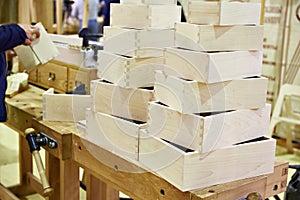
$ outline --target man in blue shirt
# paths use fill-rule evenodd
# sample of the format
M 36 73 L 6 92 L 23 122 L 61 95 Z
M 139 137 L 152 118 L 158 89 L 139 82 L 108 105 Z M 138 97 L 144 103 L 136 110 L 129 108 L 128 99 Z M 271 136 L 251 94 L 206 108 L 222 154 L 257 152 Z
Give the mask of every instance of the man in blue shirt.
M 19 45 L 30 45 L 31 43 L 34 39 L 39 37 L 40 35 L 39 29 L 35 27 L 27 25 L 9 24 L 8 25 L 4 25 L 0 26 L 0 122 L 2 122 L 6 121 L 7 117 L 5 102 L 5 93 L 7 85 L 6 76 L 6 60 L 5 51 L 10 50 Z

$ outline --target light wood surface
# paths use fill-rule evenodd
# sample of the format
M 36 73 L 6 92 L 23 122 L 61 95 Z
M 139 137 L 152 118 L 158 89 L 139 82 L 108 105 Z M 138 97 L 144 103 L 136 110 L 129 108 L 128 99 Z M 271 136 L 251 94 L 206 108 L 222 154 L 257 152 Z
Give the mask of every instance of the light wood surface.
M 171 108 L 154 102 L 149 102 L 149 116 L 148 127 L 147 129 L 149 134 L 166 140 L 190 149 L 199 151 L 200 153 L 212 151 L 226 147 L 245 141 L 263 136 L 267 136 L 269 127 L 270 117 L 271 105 L 267 105 L 263 108 L 256 110 L 240 110 L 228 112 L 206 114 L 183 114 Z
M 165 48 L 164 52 L 164 56 L 166 72 L 168 74 L 171 69 L 171 74 L 175 76 L 192 80 L 196 80 L 200 82 L 210 83 L 219 82 L 235 79 L 243 78 L 247 77 L 260 76 L 262 72 L 262 51 L 245 51 L 223 52 L 200 52 L 175 48 Z
M 105 51 L 113 53 L 127 56 L 140 58 L 155 57 L 159 57 L 163 56 L 163 48 L 168 47 L 174 47 L 174 30 L 168 29 L 144 29 L 140 30 L 136 29 L 130 29 L 114 27 L 106 26 L 104 29 L 104 43 L 103 41 Z
M 155 70 L 159 70 L 163 69 L 164 60 L 163 57 L 159 57 L 139 58 L 123 56 L 115 54 L 105 51 L 99 51 L 98 54 L 99 65 L 98 66 L 98 77 L 100 78 L 116 84 L 123 87 L 137 88 L 148 87 L 153 87 L 154 85 Z
M 181 7 L 174 5 L 160 5 L 126 4 L 111 4 L 110 21 L 110 25 L 113 27 L 122 27 L 142 29 L 147 28 L 159 28 L 161 29 L 174 28 L 174 22 L 180 22 L 181 11 Z
M 153 4 L 156 5 L 154 4 L 165 5 L 176 5 L 177 1 L 175 0 L 120 0 L 120 3 L 123 4 L 151 4 L 149 5 Z
M 175 46 L 187 49 L 198 51 L 226 51 L 249 50 L 263 50 L 263 26 L 222 26 L 204 25 L 200 25 L 185 23 L 175 23 Z
M 93 80 L 91 83 L 91 88 L 92 104 L 91 109 L 95 112 L 100 112 L 126 118 L 131 120 L 135 120 L 139 121 L 146 122 L 148 117 L 148 102 L 153 101 L 154 99 L 154 91 L 147 89 L 141 89 L 127 88 L 121 87 L 115 84 L 97 80 Z
M 243 79 L 238 79 L 230 81 L 221 82 L 210 84 L 205 84 L 195 81 L 191 81 L 165 75 L 161 72 L 156 72 L 156 82 L 154 88 L 155 99 L 183 113 L 196 113 L 207 112 L 224 111 L 242 109 L 251 109 L 264 107 L 266 102 L 267 84 L 267 79 L 262 77 Z

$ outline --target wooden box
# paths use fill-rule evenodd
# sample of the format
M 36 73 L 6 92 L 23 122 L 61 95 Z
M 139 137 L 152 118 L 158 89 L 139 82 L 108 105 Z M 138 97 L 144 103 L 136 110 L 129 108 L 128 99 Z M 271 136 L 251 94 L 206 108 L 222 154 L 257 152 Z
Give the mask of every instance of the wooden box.
M 168 47 L 174 47 L 174 30 L 166 29 L 161 30 L 157 29 L 149 29 L 145 30 L 131 29 L 111 27 L 107 26 L 108 27 L 104 27 L 104 50 L 109 52 L 127 56 L 140 58 L 151 57 L 159 57 L 163 56 L 163 48 Z
M 187 16 L 186 18 L 188 23 L 197 24 L 202 24 L 225 25 L 259 25 L 260 23 L 261 3 L 252 3 L 230 2 L 216 2 L 194 1 L 189 1 L 188 4 Z
M 134 160 L 138 160 L 138 147 L 139 133 L 142 129 L 146 127 L 146 123 L 137 123 L 131 120 L 122 119 L 118 117 L 98 112 L 99 113 L 95 113 L 88 109 L 86 111 L 86 134 L 85 138 L 93 143 L 122 157 L 126 158 L 130 158 Z M 101 160 L 104 162 L 106 160 Z
M 75 122 L 86 119 L 85 118 L 85 110 L 91 106 L 91 96 L 89 95 L 64 94 L 54 94 L 54 90 L 55 89 L 51 88 L 49 89 L 43 93 L 43 120 L 52 121 L 66 121 Z
M 120 0 L 120 3 L 123 4 L 147 4 L 152 5 L 150 4 L 165 5 L 177 5 L 177 0 Z
M 141 132 L 139 150 L 139 161 L 151 171 L 157 174 L 182 191 L 187 191 L 225 183 L 261 175 L 272 173 L 274 168 L 274 162 L 276 142 L 273 138 L 262 138 L 246 142 L 210 152 L 202 154 L 196 151 L 182 149 L 177 146 L 155 137 L 150 136 Z
M 146 87 L 154 87 L 155 70 L 159 70 L 163 69 L 163 65 L 164 61 L 163 57 L 136 58 L 133 57 L 123 56 L 104 51 L 99 51 L 98 54 L 99 65 L 98 66 L 98 77 L 102 79 L 106 80 L 122 87 L 129 87 L 133 88 Z
M 268 81 L 267 78 L 261 77 L 256 77 L 215 83 L 209 84 L 201 83 L 196 81 L 192 81 L 166 75 L 161 72 L 156 72 L 156 82 L 154 87 L 155 93 L 155 99 L 183 113 L 197 113 L 210 112 L 234 110 L 245 109 L 252 109 L 264 107 L 266 102 L 267 85 Z
M 47 32 L 41 23 L 37 23 L 35 26 L 39 28 L 40 32 L 40 37 L 32 41 L 31 45 L 28 46 L 20 45 L 14 48 L 19 58 L 23 64 L 27 71 L 30 71 L 40 64 L 44 64 L 48 62 L 50 60 L 56 57 L 59 53 L 57 49 L 50 38 Z
M 204 25 L 200 25 L 185 23 L 175 23 L 175 46 L 178 47 L 199 51 L 220 51 L 257 50 L 262 50 L 263 40 L 263 26 L 226 26 Z
M 262 72 L 262 51 L 244 51 L 222 52 L 201 52 L 182 49 L 174 48 L 166 48 L 164 52 L 164 56 L 166 68 L 171 68 L 171 70 L 176 72 L 176 76 L 192 80 L 196 80 L 200 82 L 211 83 L 225 81 L 229 80 L 242 78 L 256 76 L 260 76 Z
M 97 112 L 102 112 L 108 114 L 125 118 L 139 121 L 146 122 L 148 118 L 148 102 L 153 101 L 154 99 L 154 90 L 143 89 L 125 88 L 108 82 L 96 80 L 91 81 L 92 111 Z
M 266 105 L 265 107 L 255 110 L 241 110 L 217 113 L 183 114 L 171 108 L 157 102 L 149 102 L 149 118 L 148 123 L 149 127 L 147 129 L 149 134 L 193 150 L 203 153 L 230 146 L 234 144 L 268 135 L 271 105 Z
M 117 27 L 138 28 L 142 29 L 147 28 L 159 28 L 163 29 L 170 28 L 174 28 L 174 22 L 181 22 L 181 7 L 176 5 L 157 5 L 135 4 L 111 4 L 110 21 L 110 25 L 113 27 Z

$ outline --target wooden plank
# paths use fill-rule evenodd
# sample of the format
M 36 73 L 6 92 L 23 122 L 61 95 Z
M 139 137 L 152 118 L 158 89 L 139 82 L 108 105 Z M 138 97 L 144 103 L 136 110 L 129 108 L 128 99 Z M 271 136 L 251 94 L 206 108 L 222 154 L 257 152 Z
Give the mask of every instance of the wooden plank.
M 200 52 L 194 51 L 175 48 L 165 48 L 164 54 L 166 73 L 171 70 L 171 74 L 180 77 L 192 80 L 196 80 L 200 82 L 211 83 L 225 81 L 229 80 L 242 78 L 256 76 L 260 76 L 262 72 L 262 51 L 245 51 L 223 52 Z
M 255 50 L 262 50 L 263 38 L 263 26 L 224 26 L 204 25 L 200 25 L 185 23 L 175 23 L 175 46 L 187 49 L 198 51 L 220 51 Z
M 141 199 L 159 199 L 172 200 L 176 199 L 185 200 L 207 200 L 218 199 L 216 198 L 209 198 L 213 191 L 208 188 L 190 191 L 188 192 L 183 192 L 176 188 L 158 175 L 145 170 L 135 163 L 126 160 L 96 145 L 77 135 L 74 135 L 73 140 L 73 150 L 74 160 L 82 167 L 87 170 L 96 177 L 132 198 L 137 200 Z M 247 196 L 250 193 L 256 191 L 261 193 L 264 187 L 262 184 L 263 177 L 269 176 L 269 174 L 261 176 L 243 180 L 233 183 L 223 184 L 218 186 L 219 189 L 215 188 L 214 196 L 223 195 L 220 193 L 229 194 L 230 196 L 237 197 L 235 194 L 241 194 L 238 198 L 227 198 L 230 199 L 240 199 Z M 101 162 L 104 160 L 108 162 L 105 163 Z M 202 190 L 203 192 L 208 195 L 204 196 Z M 266 198 L 272 196 L 264 196 Z M 277 165 L 275 167 L 276 170 Z
M 6 188 L 0 183 L 0 199 L 3 200 L 19 200 L 19 198 L 9 190 Z
M 39 194 L 43 196 L 44 191 L 41 181 L 31 173 L 27 172 L 27 181 L 30 186 L 31 187 Z
M 116 84 L 122 87 L 138 88 L 147 87 L 153 87 L 154 85 L 155 70 L 161 70 L 163 67 L 164 61 L 163 57 L 159 57 L 139 58 L 123 56 L 115 54 L 105 51 L 99 51 L 98 54 L 98 77 L 100 78 Z
M 68 68 L 68 91 L 72 91 L 81 84 L 84 84 L 85 86 L 85 91 L 87 95 L 90 94 L 90 81 L 93 80 L 98 79 L 97 74 L 97 69 L 93 68 L 82 68 L 76 69 Z
M 181 7 L 174 5 L 160 5 L 126 4 L 111 4 L 110 21 L 112 27 L 116 27 L 139 28 L 141 29 L 146 28 L 160 28 L 164 29 L 169 28 L 174 28 L 174 22 L 180 22 L 181 12 Z
M 119 195 L 119 191 L 116 190 L 103 182 L 95 177 L 91 174 L 87 173 L 88 178 L 87 176 L 86 191 L 86 199 L 88 200 L 92 200 L 96 198 L 98 199 L 105 200 L 118 200 L 120 199 Z
M 187 22 L 193 24 L 202 24 L 225 25 L 259 25 L 260 23 L 261 3 L 252 3 L 230 2 L 216 2 L 194 1 L 189 1 L 188 4 L 187 17 Z
M 210 84 L 205 84 L 195 81 L 191 81 L 165 75 L 161 72 L 156 72 L 156 82 L 154 88 L 155 99 L 173 108 L 174 109 L 183 113 L 197 113 L 221 111 L 244 109 L 248 109 L 261 108 L 265 106 L 267 89 L 267 79 L 262 77 L 244 79 L 240 79 Z
M 120 3 L 123 4 L 149 4 L 149 5 L 153 4 L 162 5 L 176 5 L 177 3 L 177 1 L 175 0 L 120 0 Z
M 133 120 L 141 121 L 146 122 L 148 118 L 148 102 L 153 101 L 154 99 L 154 90 L 127 88 L 121 87 L 115 84 L 110 83 L 99 80 L 92 80 L 91 83 L 91 91 L 92 103 L 91 107 L 93 112 L 101 112 Z
M 138 154 L 139 134 L 140 130 L 146 127 L 146 123 L 136 123 L 132 121 L 126 120 L 99 112 L 94 114 L 90 109 L 87 110 L 86 125 L 86 138 L 93 143 L 114 153 L 122 157 L 127 157 L 134 160 L 138 160 Z M 103 160 L 104 164 L 107 161 Z
M 91 106 L 91 96 L 89 95 L 66 94 L 54 94 L 54 90 L 55 89 L 51 88 L 49 89 L 43 93 L 43 120 L 50 121 L 67 121 L 74 122 L 85 119 L 85 109 Z
M 153 102 L 149 102 L 149 119 L 148 123 L 149 127 L 147 129 L 149 134 L 166 140 L 190 149 L 199 151 L 201 153 L 209 152 L 236 144 L 245 141 L 263 136 L 267 136 L 269 127 L 270 117 L 271 105 L 267 105 L 263 108 L 256 110 L 240 110 L 228 112 L 205 114 L 183 114 L 169 107 Z
M 108 27 L 104 27 L 104 43 L 103 41 L 105 51 L 113 53 L 127 56 L 140 58 L 151 57 L 159 57 L 163 56 L 163 48 L 170 47 L 174 46 L 174 30 L 166 29 L 144 29 L 140 30 L 136 29 L 130 29 L 114 27 L 106 26 Z
M 183 191 L 187 191 L 211 186 L 261 175 L 271 173 L 273 172 L 276 142 L 274 139 L 264 138 L 260 140 L 252 141 L 202 154 L 196 151 L 186 152 L 158 138 L 150 136 L 147 133 L 141 132 L 140 143 L 139 161 L 153 172 L 158 174 L 176 187 Z M 258 154 L 262 156 L 257 157 Z M 224 169 L 226 170 L 224 174 Z

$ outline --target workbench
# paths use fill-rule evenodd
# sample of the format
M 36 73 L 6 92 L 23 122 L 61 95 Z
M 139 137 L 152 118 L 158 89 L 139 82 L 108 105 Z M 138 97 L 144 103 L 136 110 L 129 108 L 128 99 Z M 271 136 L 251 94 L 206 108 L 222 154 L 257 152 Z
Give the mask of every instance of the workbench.
M 42 193 L 42 188 L 40 180 L 32 174 L 32 156 L 29 150 L 28 144 L 24 136 L 24 129 L 31 127 L 46 134 L 57 141 L 59 147 L 55 149 L 45 148 L 46 152 L 46 161 L 45 166 L 50 185 L 54 189 L 54 193 L 50 196 L 50 200 L 64 199 L 73 200 L 79 199 L 80 182 L 79 175 L 79 167 L 84 168 L 86 177 L 85 182 L 87 190 L 87 199 L 97 199 L 112 200 L 119 199 L 118 195 L 120 191 L 136 200 L 141 199 L 166 199 L 195 200 L 226 199 L 238 199 L 252 192 L 257 192 L 266 198 L 285 191 L 287 180 L 288 162 L 276 162 L 275 166 L 275 170 L 273 174 L 265 175 L 215 186 L 195 191 L 182 192 L 160 177 L 153 173 L 146 171 L 136 163 L 120 157 L 107 150 L 93 144 L 85 139 L 76 127 L 76 124 L 72 122 L 51 122 L 42 120 L 42 94 L 44 90 L 31 85 L 28 89 L 6 100 L 8 107 L 8 118 L 7 125 L 17 131 L 20 135 L 19 149 L 20 169 L 20 184 L 12 187 L 6 188 L 0 184 L 0 199 L 14 199 L 34 193 Z

